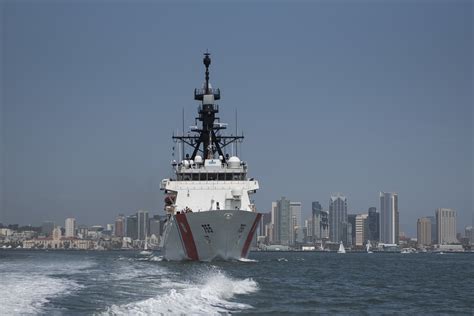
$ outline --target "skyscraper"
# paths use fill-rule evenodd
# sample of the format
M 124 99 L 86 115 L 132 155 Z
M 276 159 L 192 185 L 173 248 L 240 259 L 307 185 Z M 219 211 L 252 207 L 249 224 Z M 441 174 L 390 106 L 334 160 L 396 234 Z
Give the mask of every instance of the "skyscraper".
M 432 238 L 431 231 L 432 226 L 431 219 L 427 217 L 422 217 L 417 220 L 417 242 L 419 246 L 422 246 L 431 245 Z
M 154 216 L 154 217 L 149 219 L 149 227 L 148 234 L 149 236 L 154 235 L 158 238 L 161 234 L 161 223 L 159 218 Z
M 292 223 L 292 218 L 290 208 L 290 201 L 283 197 L 276 202 L 273 214 L 275 215 L 274 222 L 273 232 L 274 236 L 273 241 L 275 244 L 288 245 L 290 244 L 290 226 Z
M 145 240 L 145 237 L 149 235 L 149 215 L 147 211 L 139 210 L 137 213 L 137 229 L 138 239 L 141 240 Z
M 431 244 L 437 244 L 437 226 L 436 217 L 434 216 L 430 216 L 426 217 L 429 218 L 431 222 Z
M 329 215 L 328 211 L 324 210 L 321 211 L 320 228 L 320 233 L 321 239 L 329 239 Z
M 347 228 L 345 228 L 346 232 L 346 234 L 348 234 L 347 238 L 347 242 L 344 242 L 344 244 L 348 246 L 355 243 L 356 235 L 356 219 L 357 215 L 355 214 L 348 214 L 347 219 Z
M 115 228 L 114 235 L 117 237 L 124 237 L 125 235 L 125 218 L 123 214 L 119 214 L 116 219 L 115 222 Z
M 272 207 L 271 211 L 272 215 L 271 223 L 269 229 L 269 233 L 271 233 L 270 238 L 270 243 L 277 244 L 279 243 L 279 241 L 277 242 L 279 234 L 279 221 L 277 209 L 277 202 L 272 202 Z
M 129 215 L 131 216 L 127 216 L 126 235 L 132 239 L 133 240 L 134 240 L 138 239 L 138 224 L 137 215 Z
M 448 244 L 457 242 L 456 233 L 456 211 L 452 209 L 446 208 L 439 208 L 436 210 L 437 230 L 437 240 L 438 244 Z
M 301 202 L 291 202 L 290 200 L 290 205 L 289 203 L 291 217 L 290 222 L 290 245 L 294 245 L 297 242 L 301 242 L 303 241 L 302 230 L 302 206 Z
M 331 196 L 329 204 L 329 228 L 330 240 L 334 242 L 338 242 L 343 241 L 346 245 L 347 243 L 347 198 L 341 194 L 338 193 Z
M 388 244 L 399 244 L 399 223 L 398 200 L 398 194 L 394 193 L 380 192 L 380 242 Z
M 358 214 L 355 219 L 355 245 L 358 246 L 362 246 L 367 242 L 368 238 L 368 214 Z
M 265 227 L 270 224 L 271 224 L 271 211 L 267 213 L 262 213 L 262 215 L 258 228 L 258 236 L 265 236 L 266 232 Z
M 322 208 L 321 204 L 317 201 L 313 201 L 315 202 L 312 202 L 312 222 L 311 220 L 312 228 L 312 239 L 314 243 L 317 240 L 321 239 L 321 224 Z
M 74 237 L 77 235 L 75 234 L 76 228 L 76 222 L 75 218 L 67 218 L 65 221 L 65 237 Z
M 380 231 L 379 227 L 380 221 L 379 215 L 380 215 L 377 211 L 376 207 L 370 207 L 368 210 L 368 236 L 368 240 L 375 241 L 379 241 L 379 237 Z

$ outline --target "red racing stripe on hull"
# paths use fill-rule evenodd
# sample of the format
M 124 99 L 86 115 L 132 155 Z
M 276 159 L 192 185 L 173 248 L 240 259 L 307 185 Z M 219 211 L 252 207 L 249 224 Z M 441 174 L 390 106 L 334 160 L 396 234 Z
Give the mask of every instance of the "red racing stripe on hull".
M 257 213 L 256 217 L 251 229 L 250 230 L 248 235 L 241 253 L 241 257 L 243 258 L 247 257 L 248 251 L 252 240 L 255 233 L 256 229 L 261 217 L 261 213 Z
M 190 260 L 194 260 L 197 261 L 198 259 L 198 254 L 194 239 L 192 233 L 191 229 L 186 217 L 186 214 L 177 214 L 175 216 L 184 245 L 185 246 L 187 255 Z

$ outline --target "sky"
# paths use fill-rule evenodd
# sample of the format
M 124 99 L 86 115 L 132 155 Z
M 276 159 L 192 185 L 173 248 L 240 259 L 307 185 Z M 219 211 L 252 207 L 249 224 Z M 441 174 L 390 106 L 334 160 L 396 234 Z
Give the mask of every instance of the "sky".
M 254 196 L 258 211 L 270 211 L 271 203 L 282 196 L 303 203 L 303 216 L 310 216 L 311 201 L 319 201 L 327 210 L 331 193 L 342 192 L 348 199 L 348 213 L 365 213 L 370 206 L 380 208 L 379 191 L 397 192 L 399 196 L 400 230 L 416 237 L 416 218 L 433 215 L 437 207 L 448 207 L 456 210 L 458 231 L 473 223 L 474 138 L 473 133 L 473 1 L 323 1 L 190 2 L 186 1 L 3 1 L 1 5 L 0 131 L 1 195 L 0 222 L 38 225 L 49 219 L 63 226 L 65 217 L 74 217 L 82 224 L 110 224 L 119 213 L 131 214 L 140 209 L 163 215 L 163 196 L 159 189 L 160 180 L 171 175 L 172 133 L 181 129 L 181 114 L 184 108 L 186 126 L 193 126 L 198 104 L 193 99 L 194 88 L 201 86 L 204 79 L 202 54 L 207 48 L 212 55 L 211 83 L 221 89 L 220 116 L 234 132 L 234 112 L 238 111 L 238 129 L 246 138 L 240 150 L 241 157 L 249 164 L 249 175 L 259 180 L 261 189 Z

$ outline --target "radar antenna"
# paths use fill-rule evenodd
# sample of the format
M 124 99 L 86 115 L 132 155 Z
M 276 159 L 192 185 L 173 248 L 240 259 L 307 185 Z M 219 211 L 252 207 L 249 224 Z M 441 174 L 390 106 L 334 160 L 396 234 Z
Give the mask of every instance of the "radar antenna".
M 201 102 L 198 108 L 199 117 L 196 117 L 196 126 L 198 120 L 202 122 L 200 127 L 192 127 L 190 131 L 196 133 L 193 135 L 172 136 L 174 140 L 178 140 L 192 147 L 193 151 L 190 159 L 194 160 L 196 156 L 199 152 L 203 154 L 204 159 L 213 159 L 216 153 L 223 157 L 224 163 L 227 158 L 223 152 L 223 148 L 235 142 L 240 141 L 245 137 L 242 136 L 224 136 L 220 134 L 220 130 L 225 130 L 227 125 L 220 123 L 220 118 L 215 115 L 219 112 L 219 105 L 214 102 L 220 99 L 220 90 L 217 88 L 212 88 L 209 82 L 209 67 L 211 63 L 210 53 L 204 53 L 203 63 L 205 67 L 205 83 L 203 89 L 195 89 L 194 94 L 194 99 Z M 184 149 L 182 155 L 184 156 Z

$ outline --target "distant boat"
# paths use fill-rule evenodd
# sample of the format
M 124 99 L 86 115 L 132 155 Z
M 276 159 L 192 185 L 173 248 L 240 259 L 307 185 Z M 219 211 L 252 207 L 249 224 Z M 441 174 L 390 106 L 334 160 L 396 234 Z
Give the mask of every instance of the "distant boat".
M 407 254 L 416 253 L 416 249 L 412 248 L 403 248 L 401 251 L 402 254 Z
M 148 250 L 148 240 L 146 235 L 145 237 L 144 246 L 144 250 L 140 252 L 140 255 L 151 255 L 152 253 L 152 252 Z
M 366 249 L 367 253 L 374 253 L 370 250 L 371 246 L 370 240 L 368 240 L 366 245 Z
M 343 243 L 341 240 L 339 248 L 337 252 L 338 253 L 346 253 L 346 251 L 344 247 Z

